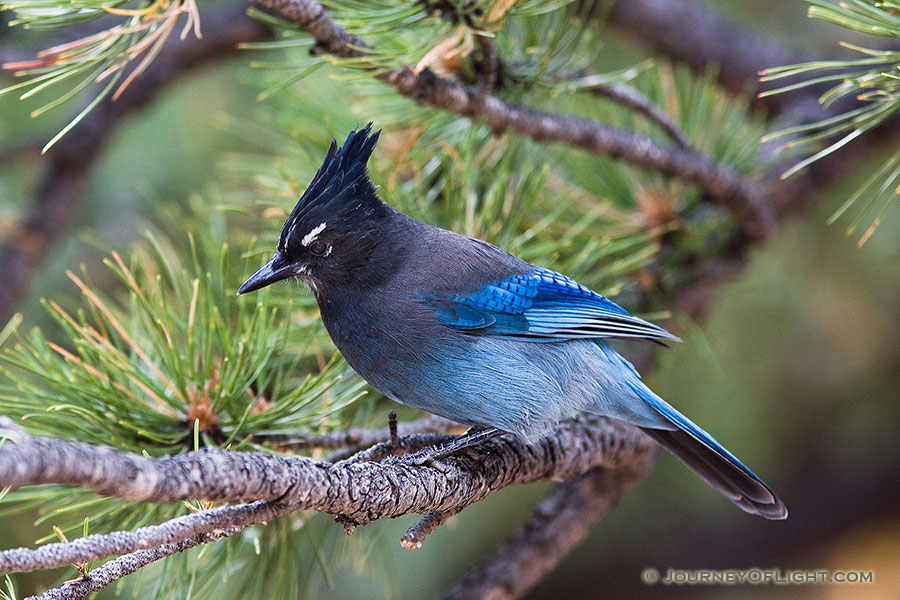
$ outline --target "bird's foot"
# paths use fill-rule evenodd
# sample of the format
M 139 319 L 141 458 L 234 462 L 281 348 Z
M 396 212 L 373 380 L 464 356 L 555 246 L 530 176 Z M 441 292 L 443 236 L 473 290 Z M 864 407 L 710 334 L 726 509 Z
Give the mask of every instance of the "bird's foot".
M 457 437 L 447 443 L 427 447 L 399 458 L 398 462 L 405 465 L 418 466 L 432 465 L 464 449 L 503 434 L 502 430 L 492 427 L 472 427 L 464 434 Z
M 429 446 L 412 453 L 410 453 L 398 458 L 399 463 L 412 466 L 424 466 L 429 465 L 450 455 L 441 451 L 448 445 L 446 444 Z

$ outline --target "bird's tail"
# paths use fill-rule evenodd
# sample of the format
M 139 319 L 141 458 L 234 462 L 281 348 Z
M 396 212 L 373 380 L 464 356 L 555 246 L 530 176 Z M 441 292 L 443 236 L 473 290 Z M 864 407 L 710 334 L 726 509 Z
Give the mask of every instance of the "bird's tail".
M 765 483 L 711 436 L 643 385 L 638 382 L 633 388 L 646 402 L 676 428 L 672 430 L 640 427 L 654 440 L 677 457 L 708 483 L 748 513 L 775 520 L 786 518 L 788 513 L 784 504 Z

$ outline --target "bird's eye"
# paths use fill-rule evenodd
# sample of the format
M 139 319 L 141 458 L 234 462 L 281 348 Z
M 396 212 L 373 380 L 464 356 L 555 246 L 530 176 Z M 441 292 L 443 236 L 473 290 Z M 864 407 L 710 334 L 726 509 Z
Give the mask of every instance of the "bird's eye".
M 321 256 L 325 254 L 327 250 L 327 245 L 324 241 L 316 240 L 311 243 L 308 247 L 310 253 L 316 256 Z

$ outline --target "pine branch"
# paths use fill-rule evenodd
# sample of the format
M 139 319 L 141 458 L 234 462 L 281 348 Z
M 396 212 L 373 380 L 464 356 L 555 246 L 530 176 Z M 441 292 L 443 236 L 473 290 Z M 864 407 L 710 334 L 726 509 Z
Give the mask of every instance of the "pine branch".
M 142 527 L 133 532 L 121 531 L 110 534 L 94 534 L 68 542 L 47 544 L 35 549 L 22 548 L 0 551 L 0 563 L 4 571 L 28 572 L 56 568 L 75 562 L 98 560 L 112 555 L 121 556 L 149 549 L 161 549 L 168 544 L 188 543 L 192 540 L 202 540 L 204 536 L 221 532 L 231 535 L 249 526 L 266 522 L 295 510 L 292 504 L 274 501 L 258 501 L 254 503 L 220 507 L 172 519 L 161 524 Z
M 25 295 L 35 274 L 53 245 L 66 228 L 72 214 L 76 212 L 92 165 L 117 127 L 129 115 L 155 98 L 170 83 L 195 68 L 223 58 L 235 51 L 238 43 L 271 37 L 270 28 L 245 16 L 243 7 L 237 7 L 204 16 L 204 39 L 170 40 L 162 53 L 143 74 L 130 85 L 128 92 L 116 102 L 104 101 L 46 153 L 47 167 L 27 214 L 13 229 L 15 236 L 6 240 L 0 248 L 0 278 L 5 284 L 0 289 L 0 322 L 5 321 Z
M 216 541 L 240 531 L 240 527 L 230 527 L 229 529 L 196 535 L 177 542 L 164 544 L 156 548 L 134 552 L 109 561 L 101 566 L 88 572 L 86 577 L 46 591 L 39 596 L 31 596 L 24 600 L 81 600 L 101 590 L 125 576 L 130 574 L 151 563 L 196 546 Z
M 606 126 L 593 121 L 534 109 L 505 102 L 490 94 L 480 94 L 478 90 L 436 75 L 428 69 L 416 74 L 409 66 L 384 73 L 376 73 L 375 77 L 392 86 L 402 95 L 458 115 L 480 120 L 497 132 L 509 130 L 545 143 L 563 143 L 683 179 L 701 185 L 713 199 L 727 207 L 733 214 L 748 237 L 755 240 L 765 239 L 772 230 L 773 217 L 767 205 L 761 201 L 759 192 L 730 168 L 693 151 L 663 145 L 648 137 Z M 302 27 L 315 38 L 318 49 L 341 58 L 358 58 L 366 56 L 366 44 L 339 26 L 322 6 L 312 0 L 256 0 L 257 4 L 275 11 L 282 17 Z
M 169 457 L 153 458 L 56 438 L 30 437 L 6 419 L 2 425 L 13 433 L 0 449 L 0 486 L 16 488 L 25 485 L 53 483 L 71 485 L 124 499 L 158 503 L 197 498 L 217 502 L 256 500 L 252 504 L 227 506 L 177 518 L 160 525 L 105 535 L 96 534 L 67 543 L 49 544 L 33 550 L 24 548 L 0 551 L 0 571 L 31 571 L 152 548 L 218 530 L 267 521 L 277 516 L 297 510 L 314 510 L 338 516 L 348 529 L 382 519 L 413 513 L 456 512 L 509 485 L 549 479 L 562 480 L 598 467 L 614 470 L 630 482 L 644 477 L 654 456 L 654 444 L 644 435 L 626 423 L 596 416 L 564 423 L 554 435 L 529 446 L 516 438 L 492 440 L 430 467 L 407 466 L 394 459 L 383 463 L 348 461 L 334 464 L 303 457 L 282 457 L 253 453 L 206 450 Z

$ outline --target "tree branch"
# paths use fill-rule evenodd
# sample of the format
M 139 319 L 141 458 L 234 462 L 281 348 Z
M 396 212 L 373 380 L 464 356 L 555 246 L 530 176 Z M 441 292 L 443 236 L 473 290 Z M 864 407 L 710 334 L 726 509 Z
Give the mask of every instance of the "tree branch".
M 299 435 L 261 436 L 255 439 L 265 442 L 297 447 L 331 449 L 343 450 L 350 448 L 365 448 L 391 439 L 391 432 L 390 427 L 379 429 L 362 429 L 354 428 L 347 431 L 318 435 Z M 416 434 L 443 434 L 454 428 L 462 427 L 458 423 L 440 416 L 429 416 L 414 421 L 397 424 L 397 434 L 404 437 Z M 338 459 L 332 456 L 328 459 L 335 463 Z
M 412 513 L 456 512 L 509 485 L 547 479 L 562 480 L 598 467 L 614 470 L 632 482 L 645 475 L 653 458 L 655 446 L 645 435 L 624 422 L 589 416 L 564 423 L 554 435 L 529 446 L 516 438 L 499 438 L 469 449 L 432 467 L 409 466 L 395 460 L 383 463 L 349 461 L 333 464 L 304 457 L 282 457 L 253 453 L 206 450 L 168 457 L 152 458 L 77 442 L 18 434 L 0 448 L 0 487 L 51 483 L 72 485 L 122 499 L 157 502 L 197 499 L 220 502 L 258 500 L 252 504 L 223 507 L 177 518 L 165 524 L 105 535 L 93 535 L 67 543 L 49 544 L 33 550 L 22 548 L 0 552 L 0 572 L 42 569 L 155 547 L 219 529 L 264 521 L 295 510 L 314 510 L 340 516 L 342 521 L 353 526 Z
M 489 598 L 493 600 L 510 600 L 524 596 L 539 583 L 586 538 L 594 524 L 614 508 L 622 494 L 644 476 L 623 476 L 623 473 L 600 468 L 588 472 L 568 480 L 556 487 L 536 508 L 532 517 L 513 538 L 495 552 L 491 558 L 477 567 L 445 596 L 446 600 Z
M 108 534 L 94 534 L 68 542 L 47 544 L 35 549 L 22 548 L 0 551 L 0 570 L 26 572 L 56 568 L 75 562 L 82 562 L 102 559 L 111 555 L 123 555 L 143 550 L 160 548 L 167 544 L 179 544 L 206 535 L 222 532 L 231 535 L 251 525 L 266 522 L 295 510 L 292 504 L 274 501 L 258 501 L 254 503 L 220 507 L 171 519 L 161 524 L 142 527 L 133 532 L 121 531 Z
M 692 0 L 619 0 L 614 3 L 608 15 L 609 23 L 625 31 L 676 61 L 684 62 L 697 72 L 705 72 L 713 65 L 718 67 L 717 73 L 720 84 L 732 92 L 755 94 L 763 89 L 759 81 L 759 71 L 768 67 L 805 61 L 807 57 L 784 47 L 775 41 L 750 32 L 718 15 L 715 11 Z M 781 112 L 795 103 L 797 95 L 786 94 L 756 100 L 774 111 Z M 805 90 L 798 95 L 816 97 Z
M 681 148 L 690 148 L 691 144 L 671 118 L 662 110 L 636 89 L 623 83 L 614 83 L 587 88 L 589 92 L 597 96 L 604 97 L 626 107 L 643 116 L 657 125 Z
M 705 5 L 692 0 L 618 0 L 608 13 L 609 24 L 630 34 L 673 60 L 684 62 L 698 73 L 706 72 L 714 65 L 721 86 L 735 93 L 751 93 L 755 104 L 766 108 L 774 130 L 820 120 L 836 114 L 834 106 L 826 108 L 818 100 L 821 94 L 830 87 L 829 82 L 763 98 L 754 97 L 757 93 L 783 84 L 783 82 L 759 82 L 759 72 L 770 67 L 814 60 L 808 53 L 787 48 L 776 41 L 749 31 L 730 21 Z M 842 150 L 814 163 L 804 172 L 785 182 L 777 179 L 796 159 L 783 160 L 772 168 L 765 181 L 767 203 L 778 221 L 808 207 L 817 197 L 814 187 L 820 187 L 851 171 L 857 159 L 863 156 L 865 150 L 895 137 L 900 125 L 900 119 L 894 118 Z M 764 154 L 772 154 L 774 148 L 788 140 L 782 139 L 763 148 Z M 841 104 L 844 108 L 856 101 L 848 97 Z
M 489 127 L 498 132 L 509 130 L 544 143 L 563 143 L 693 182 L 703 187 L 712 198 L 730 210 L 748 237 L 754 240 L 766 239 L 772 229 L 773 215 L 756 190 L 731 169 L 691 150 L 663 145 L 648 137 L 606 126 L 589 120 L 534 109 L 505 102 L 487 93 L 482 98 L 478 91 L 457 82 L 438 77 L 427 69 L 417 74 L 407 66 L 390 72 L 374 75 L 380 80 L 394 87 L 401 94 L 417 101 L 466 117 L 483 121 Z M 312 0 L 255 0 L 257 4 L 275 11 L 282 17 L 301 26 L 314 37 L 320 49 L 342 58 L 357 58 L 365 56 L 366 44 L 336 24 L 322 6 Z
M 226 530 L 196 535 L 178 542 L 165 544 L 149 550 L 143 550 L 122 556 L 88 572 L 87 576 L 80 580 L 68 583 L 58 588 L 50 589 L 38 596 L 30 596 L 24 600 L 80 600 L 103 589 L 119 579 L 153 562 L 198 545 L 213 542 L 233 534 L 242 528 L 232 527 Z
M 475 93 L 475 101 L 479 103 L 484 101 L 487 96 L 494 88 L 496 84 L 498 75 L 498 62 L 492 38 L 485 35 L 475 35 L 476 42 L 481 50 L 481 63 L 478 75 L 478 84 Z
M 458 511 L 432 511 L 423 516 L 416 524 L 408 529 L 401 539 L 401 543 L 404 548 L 411 550 L 421 547 L 425 537 L 437 529 L 451 517 L 458 513 Z

